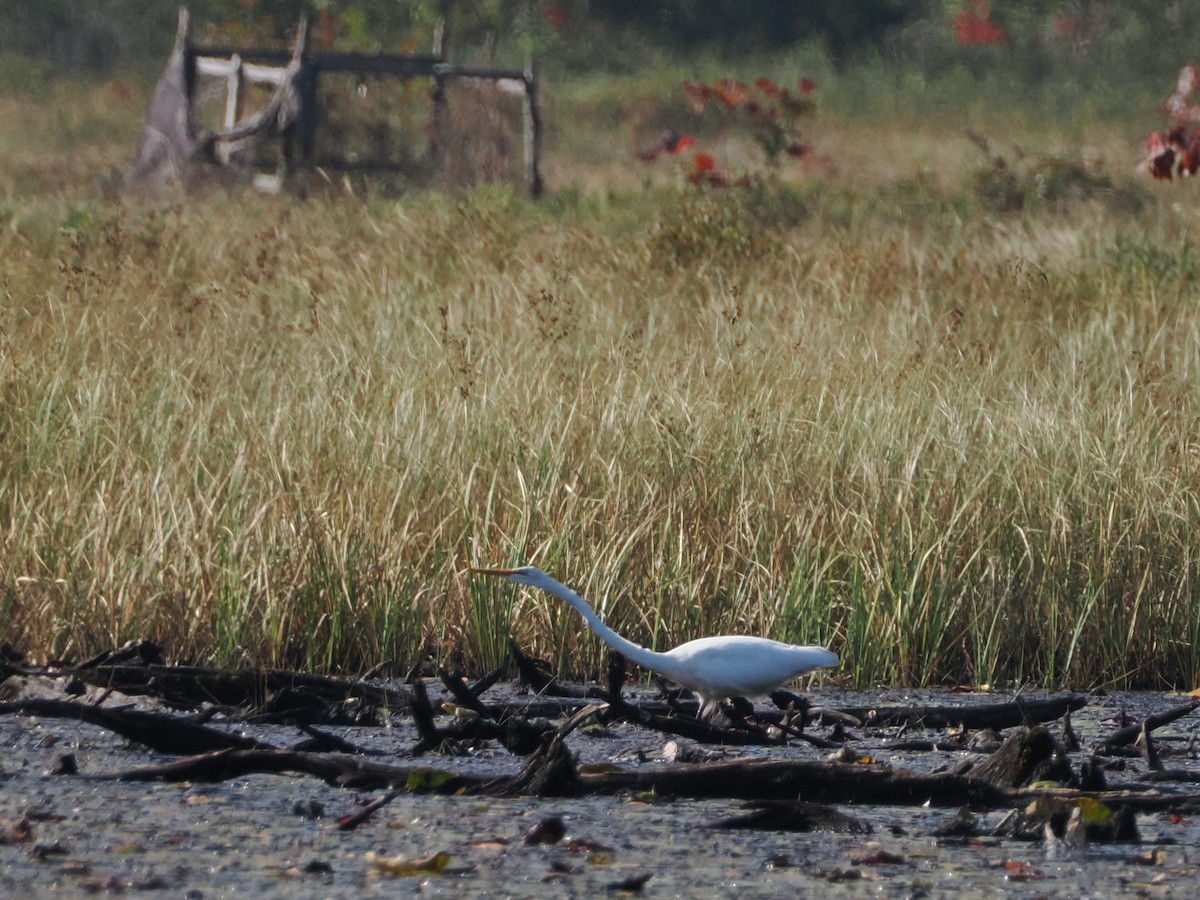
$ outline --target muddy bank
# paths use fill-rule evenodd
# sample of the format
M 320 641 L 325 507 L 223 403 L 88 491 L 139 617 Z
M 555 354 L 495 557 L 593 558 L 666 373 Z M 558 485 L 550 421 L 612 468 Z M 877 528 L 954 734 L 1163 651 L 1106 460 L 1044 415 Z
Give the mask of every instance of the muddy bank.
M 805 825 L 787 797 L 783 813 L 733 799 L 674 799 L 633 787 L 605 795 L 547 798 L 484 794 L 449 796 L 335 786 L 311 775 L 251 774 L 214 782 L 115 781 L 104 776 L 179 761 L 179 755 L 151 752 L 93 723 L 25 715 L 0 715 L 3 779 L 0 794 L 0 893 L 16 897 L 121 892 L 216 898 L 245 894 L 314 897 L 432 894 L 450 896 L 583 896 L 603 893 L 684 896 L 733 892 L 754 897 L 787 893 L 981 895 L 1017 885 L 1045 897 L 1152 888 L 1185 891 L 1192 882 L 1200 830 L 1184 802 L 1200 772 L 1192 742 L 1195 714 L 1153 729 L 1151 758 L 1133 743 L 1104 748 L 1105 740 L 1126 726 L 1182 705 L 1186 697 L 1144 694 L 1090 695 L 1068 722 L 1080 749 L 1063 750 L 1072 772 L 1096 765 L 1109 789 L 1153 790 L 1180 799 L 1135 813 L 1136 841 L 1072 841 L 1043 832 L 999 837 L 1003 819 L 1032 802 L 1027 797 L 965 812 L 944 805 L 855 803 L 832 806 L 863 826 L 831 832 L 781 830 Z M 951 720 L 932 727 L 911 721 L 856 725 L 835 718 L 805 726 L 805 733 L 836 748 L 796 739 L 770 746 L 704 744 L 625 721 L 583 723 L 565 738 L 581 779 L 676 770 L 684 766 L 758 760 L 823 762 L 837 752 L 848 766 L 904 768 L 923 775 L 982 763 L 1017 726 L 991 734 L 966 732 Z M 455 747 L 462 755 L 411 752 L 423 740 L 409 711 L 386 715 L 386 725 L 322 725 L 319 731 L 351 743 L 380 765 L 423 766 L 489 780 L 515 777 L 527 761 L 491 739 Z M 972 709 L 1013 700 L 1012 695 L 890 691 L 866 694 L 821 689 L 805 696 L 815 707 L 854 711 L 934 705 Z M 295 725 L 256 724 L 227 710 L 209 714 L 204 726 L 275 747 L 291 747 L 312 737 Z M 428 689 L 439 728 L 464 715 L 441 684 L 431 680 Z M 536 704 L 546 700 L 500 684 L 484 694 L 490 704 Z M 154 698 L 109 696 L 102 706 L 164 711 Z M 350 831 L 338 825 L 384 796 L 391 798 Z M 626 696 L 649 709 L 662 702 L 656 691 L 638 690 Z M 759 815 L 758 827 L 731 829 L 714 826 Z M 94 703 L 103 693 L 92 685 L 75 700 Z M 1059 741 L 1063 722 L 1048 726 Z

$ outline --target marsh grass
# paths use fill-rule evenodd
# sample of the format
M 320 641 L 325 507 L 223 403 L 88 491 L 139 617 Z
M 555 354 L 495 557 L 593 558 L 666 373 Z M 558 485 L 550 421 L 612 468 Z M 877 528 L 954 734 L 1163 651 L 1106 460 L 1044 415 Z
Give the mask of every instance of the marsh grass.
M 920 161 L 937 136 L 890 132 L 895 177 L 761 184 L 756 195 L 683 191 L 672 185 L 565 191 L 539 207 L 496 185 L 455 196 L 266 198 L 211 196 L 168 207 L 121 207 L 52 159 L 35 180 L 61 179 L 54 190 L 4 182 L 0 327 L 0 635 L 38 656 L 75 659 L 133 638 L 154 637 L 178 660 L 351 671 L 439 663 L 481 672 L 506 660 L 508 634 L 570 676 L 602 672 L 603 646 L 552 599 L 465 574 L 465 563 L 536 563 L 587 595 L 615 629 L 659 649 L 708 633 L 746 632 L 835 647 L 847 682 L 1192 686 L 1200 659 L 1197 268 L 1190 215 L 1114 173 L 1116 187 L 1143 195 L 1140 207 L 1098 190 L 1001 214 L 978 189 L 978 151 L 959 139 L 958 166 L 930 174 Z M 19 147 L 19 172 L 37 170 L 36 155 Z M 853 146 L 851 124 L 829 138 Z M 93 157 L 119 158 L 106 144 Z

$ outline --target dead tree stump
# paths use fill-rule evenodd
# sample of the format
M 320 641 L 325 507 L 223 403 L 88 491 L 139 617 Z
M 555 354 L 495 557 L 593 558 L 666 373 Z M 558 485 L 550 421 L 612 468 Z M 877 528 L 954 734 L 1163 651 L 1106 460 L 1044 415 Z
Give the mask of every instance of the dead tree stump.
M 547 797 L 573 797 L 582 794 L 583 787 L 574 759 L 566 745 L 562 734 L 557 734 L 530 756 L 529 760 L 509 787 L 509 790 L 526 796 Z
M 1021 729 L 1008 737 L 997 750 L 970 770 L 971 777 L 1001 788 L 1018 788 L 1039 781 L 1056 781 L 1066 785 L 1074 785 L 1076 778 L 1061 746 L 1045 726 L 1039 725 L 1029 729 Z

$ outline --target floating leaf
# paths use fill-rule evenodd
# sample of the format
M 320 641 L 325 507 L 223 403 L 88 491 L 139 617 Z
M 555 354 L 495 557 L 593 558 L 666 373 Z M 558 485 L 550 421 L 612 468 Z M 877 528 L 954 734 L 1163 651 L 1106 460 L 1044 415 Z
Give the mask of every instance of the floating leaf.
M 1081 797 L 1078 801 L 1078 805 L 1081 811 L 1084 823 L 1088 825 L 1102 824 L 1109 821 L 1113 815 L 1113 811 L 1102 802 L 1090 797 Z
M 409 876 L 440 873 L 446 869 L 451 856 L 445 852 L 438 852 L 427 858 L 416 860 L 411 860 L 403 855 L 387 857 L 368 851 L 364 858 L 373 871 L 395 876 Z
M 404 788 L 411 793 L 431 793 L 440 791 L 457 779 L 455 774 L 446 770 L 430 769 L 417 769 L 410 774 Z

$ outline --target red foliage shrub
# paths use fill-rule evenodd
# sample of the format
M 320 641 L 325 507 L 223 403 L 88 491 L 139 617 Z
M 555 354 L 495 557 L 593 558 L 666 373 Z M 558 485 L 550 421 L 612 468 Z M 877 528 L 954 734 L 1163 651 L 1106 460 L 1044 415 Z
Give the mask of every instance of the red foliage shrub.
M 954 18 L 953 23 L 955 42 L 961 45 L 998 45 L 1009 42 L 1009 37 L 1004 28 L 991 20 L 987 0 L 968 0 L 963 9 Z

